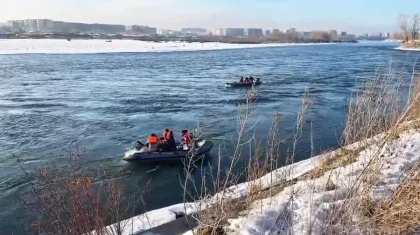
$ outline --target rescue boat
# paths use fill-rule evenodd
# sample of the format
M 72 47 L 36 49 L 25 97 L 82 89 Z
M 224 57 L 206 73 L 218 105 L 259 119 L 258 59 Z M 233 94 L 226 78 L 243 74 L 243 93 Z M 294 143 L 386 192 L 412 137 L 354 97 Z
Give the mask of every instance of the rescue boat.
M 230 82 L 226 83 L 226 87 L 232 88 L 241 87 L 250 87 L 260 85 L 263 83 L 258 79 L 256 81 L 252 82 Z
M 186 145 L 187 144 L 178 145 L 177 149 L 165 151 L 149 151 L 148 147 L 140 142 L 137 142 L 137 146 L 133 149 L 126 152 L 123 160 L 131 162 L 131 161 L 142 162 L 153 162 L 172 161 L 176 161 L 185 160 L 189 157 L 199 157 L 204 155 L 208 153 L 212 148 L 214 144 L 208 140 L 201 140 L 196 142 L 196 147 L 190 151 Z

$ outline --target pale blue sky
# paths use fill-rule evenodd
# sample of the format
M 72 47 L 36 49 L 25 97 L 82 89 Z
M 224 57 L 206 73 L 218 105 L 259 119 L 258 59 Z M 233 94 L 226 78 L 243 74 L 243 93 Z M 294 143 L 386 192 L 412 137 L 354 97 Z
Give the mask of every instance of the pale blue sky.
M 397 18 L 400 13 L 412 14 L 416 10 L 420 11 L 420 0 L 332 0 L 194 0 L 69 0 L 0 0 L 0 22 L 12 19 L 35 18 L 48 18 L 57 20 L 87 22 L 130 24 L 141 24 L 155 26 L 159 28 L 203 27 L 209 29 L 223 27 L 246 27 L 279 28 L 283 30 L 289 27 L 295 27 L 300 30 L 331 29 L 344 30 L 356 33 L 365 33 L 395 31 Z

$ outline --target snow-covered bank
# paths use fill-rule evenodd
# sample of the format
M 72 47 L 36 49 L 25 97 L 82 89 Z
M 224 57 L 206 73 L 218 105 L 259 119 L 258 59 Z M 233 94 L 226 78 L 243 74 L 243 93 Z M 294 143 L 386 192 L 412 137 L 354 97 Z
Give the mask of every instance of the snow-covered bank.
M 365 175 L 367 165 L 372 163 L 372 158 L 377 158 L 375 171 L 379 179 L 370 190 L 370 199 L 375 201 L 388 199 L 402 182 L 408 170 L 420 161 L 420 132 L 411 130 L 402 134 L 395 140 L 380 147 L 374 144 L 359 153 L 357 159 L 354 163 L 325 172 L 321 177 L 311 180 L 302 180 L 292 186 L 286 188 L 275 196 L 254 202 L 252 209 L 243 216 L 229 221 L 228 234 L 325 234 L 326 225 L 330 225 L 332 230 L 327 231 L 337 234 L 343 230 L 347 234 L 365 234 L 361 231 L 352 231 L 345 225 L 346 221 L 342 221 L 332 225 L 328 220 L 346 201 L 359 195 L 362 189 L 353 186 L 357 183 L 363 185 L 360 177 Z M 361 211 L 353 211 L 346 219 L 352 220 L 354 224 L 362 223 Z
M 198 43 L 176 42 L 151 42 L 131 40 L 114 40 L 111 42 L 106 42 L 106 40 L 72 40 L 70 41 L 58 39 L 5 39 L 0 41 L 0 54 L 36 54 L 40 53 L 45 54 L 81 54 L 104 53 L 155 52 L 195 51 L 213 50 L 236 49 L 252 48 L 273 47 L 298 46 L 321 45 L 321 44 L 306 43 L 302 44 L 292 43 L 270 44 L 230 44 L 213 42 L 211 43 Z
M 420 52 L 420 48 L 409 48 L 399 47 L 394 49 L 397 49 L 395 50 L 408 51 L 413 51 Z

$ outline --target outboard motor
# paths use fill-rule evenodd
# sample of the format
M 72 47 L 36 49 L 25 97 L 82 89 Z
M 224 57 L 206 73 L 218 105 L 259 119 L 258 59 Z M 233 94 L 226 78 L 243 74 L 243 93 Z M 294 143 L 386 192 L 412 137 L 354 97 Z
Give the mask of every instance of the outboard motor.
M 145 146 L 142 142 L 138 141 L 137 140 L 135 147 L 136 150 L 141 150 L 141 148 Z

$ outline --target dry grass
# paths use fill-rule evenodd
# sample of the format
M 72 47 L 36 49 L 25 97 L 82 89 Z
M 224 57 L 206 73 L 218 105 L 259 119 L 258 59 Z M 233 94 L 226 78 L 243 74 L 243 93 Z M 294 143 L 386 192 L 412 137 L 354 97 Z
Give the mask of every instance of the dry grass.
M 93 235 L 118 235 L 130 228 L 129 222 L 119 222 L 124 219 L 133 215 L 134 207 L 138 204 L 138 200 L 131 201 L 132 204 L 128 207 L 121 202 L 125 200 L 123 190 L 121 186 L 111 181 L 107 180 L 100 182 L 95 182 L 94 177 L 87 177 L 82 173 L 77 173 L 79 159 L 81 155 L 80 151 L 76 148 L 70 150 L 69 165 L 64 168 L 58 168 L 52 165 L 48 167 L 41 168 L 34 174 L 27 172 L 21 164 L 22 168 L 31 183 L 32 191 L 20 198 L 30 212 L 35 216 L 35 220 L 32 224 L 32 231 L 36 234 L 45 234 L 76 235 L 80 234 Z M 106 229 L 104 228 L 110 224 L 114 224 Z M 141 199 L 140 193 L 138 199 Z
M 213 204 L 196 215 L 195 218 L 198 222 L 199 226 L 194 230 L 194 234 L 212 234 L 223 234 L 224 228 L 227 223 L 228 219 L 237 218 L 240 214 L 245 215 L 255 201 L 275 195 L 292 182 L 287 182 L 286 177 L 291 173 L 286 171 L 279 175 L 271 174 L 271 182 L 276 182 L 277 186 L 264 189 L 258 179 L 275 170 L 281 157 L 279 148 L 282 141 L 278 132 L 280 120 L 280 115 L 276 114 L 273 119 L 272 126 L 269 132 L 266 146 L 260 142 L 259 143 L 253 135 L 245 135 L 252 132 L 254 125 L 249 122 L 255 111 L 253 106 L 257 99 L 257 90 L 252 89 L 246 93 L 246 103 L 239 106 L 237 136 L 234 144 L 235 148 L 235 152 L 230 158 L 230 165 L 224 174 L 221 174 L 221 167 L 220 163 L 223 156 L 222 152 L 219 153 L 218 162 L 216 172 L 211 174 L 210 178 L 212 182 L 214 190 L 209 190 L 205 188 L 196 189 L 196 193 L 202 195 L 199 201 L 205 201 L 211 198 L 214 192 L 218 192 Z M 293 163 L 296 152 L 297 143 L 301 136 L 305 115 L 309 102 L 308 94 L 305 93 L 300 111 L 297 117 L 297 122 L 294 135 L 293 147 L 290 155 L 283 158 L 283 162 Z M 239 178 L 244 179 L 248 182 L 246 196 L 238 198 L 233 198 L 229 191 L 229 186 L 237 184 Z M 244 158 L 248 153 L 242 152 L 246 149 L 250 149 L 248 163 L 244 171 L 237 173 L 233 171 L 239 160 Z M 207 185 L 204 181 L 207 177 L 203 175 L 201 185 Z M 187 181 L 193 182 L 192 178 L 189 174 Z M 184 181 L 183 185 L 184 187 L 188 184 Z M 283 179 L 285 180 L 279 180 L 279 177 Z
M 200 219 L 198 228 L 196 230 L 196 235 L 204 235 L 211 234 L 216 235 L 225 234 L 224 226 L 228 223 L 228 219 L 235 218 L 239 216 L 242 213 L 247 210 L 246 198 L 242 198 L 238 199 L 232 199 L 225 202 L 227 203 L 216 203 L 211 207 L 200 212 L 198 218 Z
M 356 179 L 348 179 L 349 184 L 345 184 L 347 195 L 343 197 L 338 195 L 328 212 L 322 226 L 323 234 L 350 234 L 356 231 L 362 231 L 367 234 L 371 233 L 402 234 L 419 226 L 420 222 L 416 216 L 407 216 L 413 213 L 420 214 L 417 209 L 418 181 L 412 180 L 401 185 L 391 200 L 386 203 L 379 201 L 372 200 L 370 193 L 380 179 L 383 163 L 380 150 L 387 144 L 397 139 L 404 131 L 420 128 L 420 88 L 418 75 L 413 73 L 408 101 L 404 107 L 400 107 L 405 94 L 403 77 L 389 69 L 385 74 L 377 72 L 373 78 L 361 84 L 364 89 L 353 95 L 349 105 L 346 123 L 341 142 L 342 146 L 358 143 L 356 150 L 342 148 L 333 155 L 329 155 L 313 170 L 298 180 L 314 180 L 330 172 L 324 190 L 334 192 L 343 189 L 343 184 L 339 184 L 332 179 L 338 179 L 342 172 L 335 172 L 334 178 L 331 170 L 346 166 L 356 162 L 360 152 L 376 145 L 377 150 L 372 150 L 361 171 L 357 174 Z M 294 190 L 295 180 L 291 181 L 287 180 L 292 173 L 292 168 L 286 167 L 280 175 L 281 180 L 276 179 L 276 185 L 265 190 L 257 179 L 265 175 L 277 166 L 277 160 L 282 158 L 279 152 L 280 137 L 277 132 L 280 117 L 276 115 L 265 152 L 265 157 L 261 148 L 254 148 L 250 155 L 247 168 L 245 172 L 246 180 L 250 182 L 247 195 L 238 199 L 229 197 L 229 194 L 219 194 L 216 203 L 196 217 L 199 225 L 195 232 L 199 234 L 224 234 L 228 218 L 236 218 L 240 215 L 246 217 L 249 209 L 259 200 L 269 198 L 279 193 L 286 187 L 292 190 L 287 206 L 293 208 L 296 194 Z M 243 155 L 242 147 L 256 140 L 253 136 L 249 140 L 244 140 L 244 134 L 250 129 L 244 128 L 255 110 L 250 107 L 254 103 L 247 102 L 238 119 L 238 140 L 235 153 L 231 159 L 231 164 L 226 177 L 222 179 L 219 171 L 212 179 L 216 192 L 226 192 L 227 186 L 236 183 L 239 177 L 232 172 L 233 167 Z M 292 164 L 295 158 L 297 144 L 301 137 L 305 116 L 309 104 L 307 93 L 303 99 L 302 105 L 297 118 L 290 154 L 286 158 L 285 162 Z M 202 189 L 202 200 L 209 198 L 209 191 Z M 311 234 L 313 223 L 308 220 L 309 226 L 308 234 Z M 393 224 L 388 229 L 385 224 Z M 407 210 L 409 204 L 415 205 Z M 293 223 L 286 225 L 293 228 Z M 219 158 L 218 170 L 221 167 Z M 382 214 L 389 214 L 385 218 Z
M 387 144 L 397 139 L 403 132 L 419 127 L 418 119 L 420 115 L 419 109 L 420 93 L 418 77 L 413 73 L 409 98 L 405 107 L 401 109 L 401 101 L 404 91 L 403 80 L 390 71 L 387 75 L 376 75 L 370 82 L 365 85 L 365 90 L 360 94 L 356 94 L 350 104 L 346 128 L 343 135 L 343 144 L 350 144 L 358 141 L 363 148 L 367 148 L 372 145 L 377 146 L 377 150 L 370 153 L 368 161 L 359 174 L 356 181 L 348 187 L 349 192 L 341 206 L 333 209 L 325 225 L 325 232 L 330 231 L 347 234 L 356 231 L 364 231 L 364 233 L 378 232 L 382 234 L 406 234 L 399 228 L 405 224 L 420 225 L 419 221 L 408 217 L 406 222 L 400 221 L 388 211 L 384 212 L 377 209 L 383 202 L 373 201 L 370 197 L 371 190 L 380 179 L 380 173 L 384 163 L 381 159 L 380 151 Z M 316 177 L 322 175 L 323 169 L 327 170 L 345 165 L 354 161 L 354 153 L 340 155 L 338 159 L 328 160 L 322 164 L 318 172 L 314 173 Z M 378 218 L 382 220 L 384 213 L 396 220 L 379 222 Z M 391 223 L 399 229 L 390 231 L 385 225 Z M 403 197 L 400 202 L 407 206 L 412 202 Z M 376 136 L 374 141 L 365 141 L 383 132 L 380 137 Z M 415 187 L 418 182 L 410 181 L 410 187 Z M 388 203 L 384 208 L 392 208 L 392 204 Z M 395 149 L 393 150 L 396 154 L 401 150 Z M 356 218 L 363 218 L 361 223 Z
M 335 154 L 328 154 L 327 152 L 327 155 L 320 164 L 320 165 L 306 174 L 303 178 L 306 179 L 315 179 L 320 177 L 329 171 L 337 168 L 346 166 L 357 161 L 358 154 L 360 150 L 355 151 L 353 150 L 348 150 L 344 148 L 342 148 Z
M 419 229 L 420 225 L 420 163 L 417 163 L 408 173 L 408 174 L 404 180 L 394 192 L 391 197 L 382 203 L 378 210 L 378 215 L 375 220 L 380 230 L 380 232 L 390 234 L 412 234 Z

